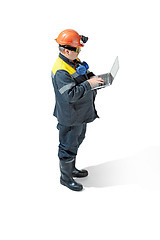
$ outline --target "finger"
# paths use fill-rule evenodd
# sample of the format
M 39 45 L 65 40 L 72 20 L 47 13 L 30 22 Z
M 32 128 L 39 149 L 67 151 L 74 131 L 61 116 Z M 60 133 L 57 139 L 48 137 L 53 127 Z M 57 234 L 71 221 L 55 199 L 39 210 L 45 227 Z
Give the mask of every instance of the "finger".
M 102 78 L 98 78 L 99 83 L 100 82 L 104 82 L 104 81 Z

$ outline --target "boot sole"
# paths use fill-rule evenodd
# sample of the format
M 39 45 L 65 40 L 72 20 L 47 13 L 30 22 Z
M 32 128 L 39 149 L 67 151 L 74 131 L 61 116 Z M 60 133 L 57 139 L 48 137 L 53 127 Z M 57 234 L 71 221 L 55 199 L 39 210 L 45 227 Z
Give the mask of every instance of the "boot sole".
M 75 187 L 71 188 L 73 187 L 67 185 L 66 182 L 61 179 L 60 178 L 60 183 L 70 189 L 74 191 L 82 191 L 83 189 L 83 185 L 82 188 L 73 188 Z
M 77 178 L 83 178 L 88 176 L 88 174 L 84 175 L 77 175 L 79 174 L 75 175 L 77 174 L 72 174 L 72 177 Z

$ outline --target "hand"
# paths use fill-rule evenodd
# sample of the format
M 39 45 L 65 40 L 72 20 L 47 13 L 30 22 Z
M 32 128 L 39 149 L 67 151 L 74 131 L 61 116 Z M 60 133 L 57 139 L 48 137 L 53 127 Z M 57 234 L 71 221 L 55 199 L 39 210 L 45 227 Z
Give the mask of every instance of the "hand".
M 92 86 L 96 84 L 104 84 L 104 80 L 101 78 L 99 78 L 95 76 L 95 77 L 90 78 L 92 79 L 87 80 L 90 84 Z

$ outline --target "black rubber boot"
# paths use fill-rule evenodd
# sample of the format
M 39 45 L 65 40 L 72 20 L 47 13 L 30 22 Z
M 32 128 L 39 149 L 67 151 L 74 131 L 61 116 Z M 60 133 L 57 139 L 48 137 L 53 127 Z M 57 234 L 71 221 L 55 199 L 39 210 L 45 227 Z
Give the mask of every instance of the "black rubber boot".
M 74 165 L 74 161 L 66 162 L 60 161 L 60 170 L 61 172 L 60 183 L 65 186 L 74 191 L 81 191 L 83 188 L 83 186 L 75 181 L 72 177 L 72 174 Z
M 73 168 L 72 175 L 73 177 L 82 178 L 88 176 L 88 171 L 86 170 L 78 170 L 75 166 L 75 164 L 76 160 L 74 160 L 73 164 Z

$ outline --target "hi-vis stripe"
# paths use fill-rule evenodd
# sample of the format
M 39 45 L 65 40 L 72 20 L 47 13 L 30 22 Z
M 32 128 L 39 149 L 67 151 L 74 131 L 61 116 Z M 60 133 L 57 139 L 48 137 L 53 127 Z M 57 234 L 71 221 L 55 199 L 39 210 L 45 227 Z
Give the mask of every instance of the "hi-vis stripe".
M 75 87 L 75 83 L 71 83 L 69 84 L 68 84 L 64 86 L 60 89 L 59 90 L 60 93 L 62 94 L 73 87 L 74 85 Z
M 51 72 L 51 78 L 54 78 L 54 75 L 52 71 Z
M 55 75 L 58 70 L 64 70 L 68 72 L 72 78 L 77 78 L 79 75 L 76 71 L 75 69 L 65 62 L 59 57 L 58 57 L 52 69 L 51 76 L 53 79 Z M 59 92 L 62 94 L 66 92 L 66 91 L 70 89 L 77 84 L 74 82 L 63 86 L 63 87 L 59 89 Z
M 72 78 L 78 78 L 76 77 L 81 76 L 76 72 L 72 74 L 71 75 Z

